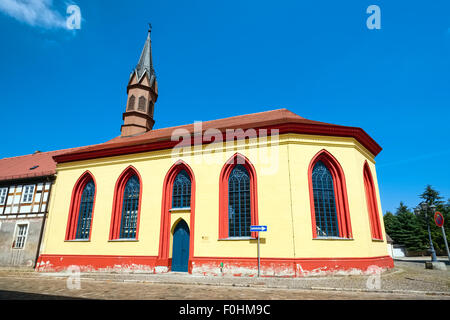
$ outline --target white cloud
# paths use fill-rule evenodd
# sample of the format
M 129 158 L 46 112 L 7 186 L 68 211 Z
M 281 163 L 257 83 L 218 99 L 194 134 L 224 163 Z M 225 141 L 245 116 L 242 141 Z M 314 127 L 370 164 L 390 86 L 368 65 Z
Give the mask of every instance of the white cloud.
M 53 8 L 53 0 L 0 0 L 0 11 L 20 21 L 28 24 L 34 26 L 49 28 L 62 28 L 66 29 L 66 17 L 61 15 L 60 13 Z

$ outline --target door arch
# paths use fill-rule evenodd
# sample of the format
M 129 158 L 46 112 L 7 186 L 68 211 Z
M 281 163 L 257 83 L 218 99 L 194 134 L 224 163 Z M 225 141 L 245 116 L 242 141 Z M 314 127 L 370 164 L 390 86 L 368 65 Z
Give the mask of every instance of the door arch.
M 175 227 L 173 233 L 172 261 L 171 271 L 184 272 L 188 272 L 189 255 L 190 235 L 190 231 L 188 226 L 184 220 L 180 220 Z
M 189 254 L 190 252 L 190 260 L 193 261 L 194 247 L 195 215 L 195 194 L 196 190 L 195 177 L 193 172 L 189 165 L 182 160 L 178 160 L 168 171 L 164 179 L 162 196 L 161 217 L 159 245 L 157 263 L 158 266 L 170 268 L 171 263 L 169 258 L 171 243 L 171 237 L 173 234 L 174 226 L 176 226 L 176 222 L 172 223 L 171 211 L 173 200 L 172 196 L 174 181 L 181 170 L 185 170 L 191 181 L 191 189 L 190 210 L 189 221 L 190 243 Z M 192 272 L 192 263 L 190 269 L 188 272 Z

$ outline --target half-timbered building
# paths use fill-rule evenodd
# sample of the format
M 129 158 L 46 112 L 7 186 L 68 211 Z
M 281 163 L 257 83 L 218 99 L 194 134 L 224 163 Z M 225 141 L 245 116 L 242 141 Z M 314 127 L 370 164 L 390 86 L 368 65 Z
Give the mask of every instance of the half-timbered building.
M 34 266 L 39 253 L 45 218 L 48 211 L 51 189 L 55 180 L 56 164 L 52 157 L 71 150 L 61 150 L 50 152 L 36 152 L 32 154 L 9 158 L 0 159 L 0 266 Z

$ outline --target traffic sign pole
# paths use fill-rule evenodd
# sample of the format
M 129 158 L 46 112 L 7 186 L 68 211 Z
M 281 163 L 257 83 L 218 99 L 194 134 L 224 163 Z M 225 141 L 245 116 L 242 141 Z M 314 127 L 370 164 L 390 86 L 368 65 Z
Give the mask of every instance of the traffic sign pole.
M 442 230 L 444 241 L 446 248 L 447 253 L 449 260 L 450 263 L 450 253 L 447 240 L 445 230 L 443 225 L 441 228 Z
M 260 277 L 260 232 L 257 232 L 258 238 L 258 277 Z
M 258 277 L 260 277 L 260 232 L 264 232 L 267 231 L 267 226 L 259 225 L 261 226 L 250 226 L 250 231 L 253 232 L 257 232 L 257 249 L 258 267 Z
M 450 262 L 450 253 L 448 245 L 444 227 L 444 219 L 443 214 L 437 211 L 435 214 L 434 218 L 435 222 L 438 227 L 441 227 L 445 245 L 446 247 L 447 254 Z

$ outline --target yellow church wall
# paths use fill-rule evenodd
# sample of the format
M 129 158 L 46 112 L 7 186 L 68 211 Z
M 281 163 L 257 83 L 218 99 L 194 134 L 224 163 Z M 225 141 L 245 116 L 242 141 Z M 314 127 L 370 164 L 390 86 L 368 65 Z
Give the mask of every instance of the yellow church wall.
M 292 257 L 292 250 L 289 245 L 292 241 L 292 233 L 290 225 L 290 215 L 281 214 L 289 211 L 289 186 L 286 182 L 288 177 L 287 164 L 281 159 L 285 158 L 283 149 L 278 147 L 271 147 L 279 165 L 278 171 L 272 175 L 269 169 L 263 169 L 269 166 L 258 160 L 260 151 L 255 152 L 255 145 L 247 149 L 230 150 L 223 153 L 212 155 L 218 160 L 207 168 L 193 165 L 197 185 L 196 196 L 195 234 L 199 236 L 196 239 L 195 256 L 214 257 L 218 256 L 231 257 L 256 257 L 257 251 L 255 240 L 219 240 L 218 230 L 219 222 L 219 178 L 221 170 L 226 161 L 234 155 L 237 151 L 248 158 L 255 167 L 257 175 L 258 208 L 259 224 L 269 226 L 269 231 L 260 235 L 266 239 L 266 243 L 261 245 L 261 254 L 272 257 Z M 261 150 L 262 154 L 266 150 Z M 279 148 L 279 154 L 276 153 Z
M 251 258 L 257 255 L 256 240 L 219 240 L 219 179 L 222 168 L 226 161 L 238 152 L 247 157 L 255 168 L 257 176 L 258 206 L 259 225 L 268 225 L 268 231 L 261 233 L 261 256 L 270 258 L 375 257 L 388 255 L 383 227 L 383 241 L 372 241 L 363 180 L 363 164 L 368 161 L 375 182 L 381 225 L 383 226 L 381 206 L 373 156 L 353 138 L 344 138 L 286 134 L 280 136 L 279 140 L 269 145 L 256 139 L 250 139 L 233 147 L 214 143 L 203 147 L 204 153 L 197 147 L 184 153 L 181 159 L 189 165 L 194 173 L 196 185 L 194 257 L 232 257 Z M 70 255 L 157 256 L 159 245 L 163 183 L 166 174 L 178 158 L 172 158 L 172 149 L 60 164 L 57 167 L 57 179 L 53 189 L 42 255 Z M 308 177 L 308 167 L 314 156 L 324 148 L 338 160 L 345 174 L 353 240 L 333 240 L 313 239 L 312 232 Z M 138 171 L 142 179 L 141 183 L 142 193 L 138 241 L 108 241 L 110 229 L 114 187 L 119 176 L 130 164 Z M 72 192 L 77 179 L 87 170 L 91 171 L 96 183 L 96 195 L 90 241 L 64 241 Z M 170 215 L 171 235 L 175 222 L 183 218 L 191 228 L 190 212 L 172 211 Z M 172 240 L 171 236 L 169 254 L 171 256 Z
M 45 239 L 45 253 L 83 254 L 92 255 L 157 255 L 158 248 L 160 223 L 161 187 L 152 181 L 163 181 L 164 177 L 163 168 L 159 167 L 160 163 L 156 162 L 151 165 L 141 160 L 130 161 L 127 157 L 118 157 L 105 164 L 98 161 L 83 161 L 79 168 L 58 168 L 57 182 L 53 191 L 54 196 L 48 222 L 48 232 Z M 134 166 L 142 178 L 141 185 L 142 191 L 140 225 L 138 241 L 108 241 L 109 237 L 114 188 L 118 177 L 130 165 Z M 96 186 L 96 196 L 93 214 L 91 237 L 91 241 L 64 241 L 68 217 L 71 194 L 76 181 L 88 169 L 95 178 Z
M 376 242 L 371 239 L 368 211 L 365 199 L 363 177 L 363 167 L 365 159 L 373 166 L 373 160 L 371 156 L 355 143 L 353 139 L 338 139 L 325 137 L 317 144 L 305 143 L 293 135 L 292 142 L 288 145 L 292 188 L 292 206 L 294 214 L 295 245 L 296 257 L 358 257 L 383 256 L 387 254 L 386 242 Z M 342 239 L 313 239 L 312 231 L 311 212 L 309 193 L 308 168 L 311 161 L 315 155 L 324 149 L 331 153 L 340 164 L 344 172 L 347 189 L 350 217 L 353 236 L 352 240 Z

